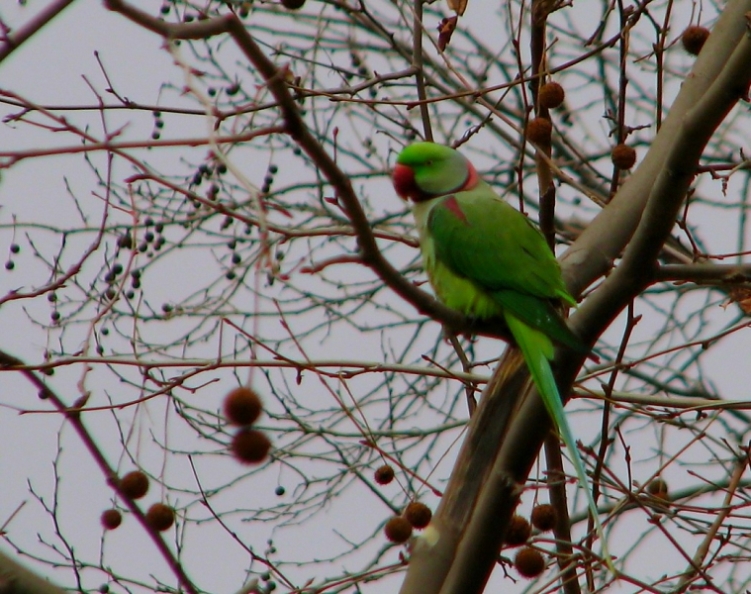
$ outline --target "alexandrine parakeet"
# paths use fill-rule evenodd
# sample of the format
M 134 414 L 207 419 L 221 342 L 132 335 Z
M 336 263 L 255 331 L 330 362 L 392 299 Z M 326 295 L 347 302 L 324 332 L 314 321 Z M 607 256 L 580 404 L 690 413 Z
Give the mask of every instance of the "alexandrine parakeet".
M 449 147 L 429 142 L 418 142 L 404 148 L 398 156 L 392 178 L 397 195 L 413 202 L 413 211 L 420 238 L 420 245 L 424 266 L 437 297 L 446 305 L 474 318 L 503 317 L 526 362 L 532 378 L 553 422 L 570 453 L 579 481 L 584 489 L 601 538 L 602 532 L 595 503 L 587 485 L 586 472 L 564 413 L 562 403 L 550 364 L 556 343 L 586 354 L 590 350 L 568 327 L 555 308 L 555 304 L 577 305 L 565 287 L 558 263 L 538 229 L 522 214 L 501 199 L 487 183 L 480 179 L 475 168 L 461 153 Z

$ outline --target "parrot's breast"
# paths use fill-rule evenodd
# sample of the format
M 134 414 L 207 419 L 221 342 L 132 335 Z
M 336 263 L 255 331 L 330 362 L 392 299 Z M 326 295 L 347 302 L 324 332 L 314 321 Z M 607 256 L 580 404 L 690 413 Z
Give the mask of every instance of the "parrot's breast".
M 447 306 L 457 310 L 466 315 L 482 319 L 502 315 L 502 308 L 494 301 L 490 295 L 474 282 L 469 279 L 455 273 L 437 257 L 434 240 L 427 228 L 427 221 L 430 208 L 438 202 L 434 201 L 418 203 L 414 205 L 413 212 L 420 237 L 420 245 L 424 268 L 427 272 L 430 283 L 438 299 Z

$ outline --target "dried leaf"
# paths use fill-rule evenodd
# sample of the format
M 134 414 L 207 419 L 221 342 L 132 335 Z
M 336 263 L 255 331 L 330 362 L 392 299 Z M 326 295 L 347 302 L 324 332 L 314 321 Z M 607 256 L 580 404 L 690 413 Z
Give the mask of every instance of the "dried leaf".
M 454 11 L 458 16 L 462 16 L 466 9 L 469 0 L 447 0 L 447 2 L 449 9 Z
M 751 289 L 740 287 L 732 287 L 729 291 L 730 302 L 735 302 L 746 315 L 751 315 Z
M 439 34 L 438 45 L 440 51 L 444 51 L 451 39 L 451 37 L 456 27 L 458 20 L 458 16 L 451 17 L 442 19 L 438 27 Z

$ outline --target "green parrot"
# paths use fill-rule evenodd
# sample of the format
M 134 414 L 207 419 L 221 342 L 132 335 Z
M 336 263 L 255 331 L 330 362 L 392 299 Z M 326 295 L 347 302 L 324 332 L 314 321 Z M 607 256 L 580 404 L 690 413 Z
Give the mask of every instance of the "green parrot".
M 588 486 L 584 465 L 564 413 L 562 402 L 550 364 L 556 343 L 586 355 L 591 351 L 570 329 L 556 310 L 554 303 L 576 306 L 576 301 L 565 288 L 558 263 L 538 229 L 525 216 L 501 199 L 487 183 L 482 180 L 469 160 L 453 148 L 429 142 L 418 142 L 404 148 L 397 158 L 391 179 L 398 195 L 413 202 L 413 212 L 419 234 L 423 264 L 436 295 L 444 304 L 465 314 L 480 319 L 502 316 L 522 354 L 538 391 L 571 456 L 579 481 L 587 494 L 588 504 L 603 546 L 605 546 L 597 508 Z M 605 551 L 608 566 L 613 566 Z

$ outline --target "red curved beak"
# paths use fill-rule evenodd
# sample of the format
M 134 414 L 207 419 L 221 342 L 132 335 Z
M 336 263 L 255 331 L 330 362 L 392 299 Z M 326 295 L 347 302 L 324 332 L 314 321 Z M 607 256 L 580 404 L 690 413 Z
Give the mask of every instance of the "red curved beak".
M 416 188 L 414 174 L 413 170 L 408 166 L 401 164 L 396 164 L 393 170 L 392 177 L 392 181 L 396 192 L 402 199 L 407 200 L 413 196 Z

